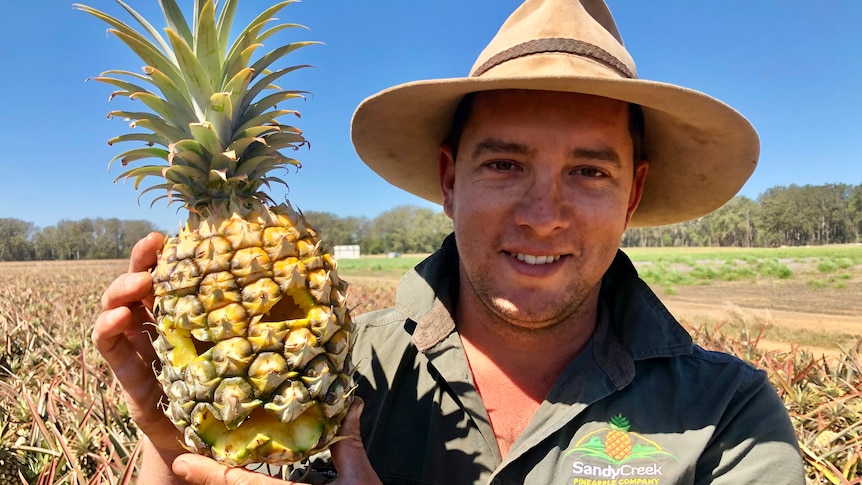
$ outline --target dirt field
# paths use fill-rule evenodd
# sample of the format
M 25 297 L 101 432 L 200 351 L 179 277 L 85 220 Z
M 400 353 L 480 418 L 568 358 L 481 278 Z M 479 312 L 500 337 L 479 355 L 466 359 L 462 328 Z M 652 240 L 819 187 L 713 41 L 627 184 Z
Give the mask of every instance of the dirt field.
M 818 275 L 810 273 L 803 273 L 798 277 L 786 280 L 771 278 L 754 281 L 728 282 L 712 282 L 708 285 L 676 287 L 672 293 L 657 287 L 657 293 L 678 319 L 694 323 L 712 322 L 723 323 L 757 332 L 763 325 L 767 326 L 763 343 L 765 347 L 786 349 L 795 344 L 817 353 L 834 353 L 840 345 L 846 348 L 858 345 L 862 330 L 862 280 L 857 276 L 852 280 L 848 280 L 843 287 L 827 286 L 821 287 L 813 286 L 809 281 L 817 281 Z

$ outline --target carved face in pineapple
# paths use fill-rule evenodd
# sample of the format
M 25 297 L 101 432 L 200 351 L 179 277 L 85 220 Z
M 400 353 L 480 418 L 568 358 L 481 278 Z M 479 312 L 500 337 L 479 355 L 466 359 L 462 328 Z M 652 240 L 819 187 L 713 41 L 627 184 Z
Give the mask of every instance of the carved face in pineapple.
M 161 0 L 168 39 L 125 4 L 146 33 L 140 33 L 114 17 L 81 4 L 75 7 L 101 19 L 143 60 L 145 76 L 125 71 L 108 71 L 95 79 L 119 88 L 114 94 L 143 102 L 151 112 L 112 111 L 109 116 L 131 119 L 137 131 L 116 137 L 108 142 L 143 142 L 147 146 L 130 149 L 114 157 L 125 166 L 146 159 L 157 163 L 129 168 L 116 179 L 134 179 L 136 188 L 148 176 L 161 181 L 145 190 L 166 190 L 161 197 L 184 205 L 190 215 L 183 229 L 166 241 L 153 274 L 158 337 L 153 343 L 162 365 L 158 377 L 166 394 L 165 413 L 183 434 L 187 448 L 237 467 L 254 462 L 282 464 L 298 461 L 330 445 L 351 401 L 351 320 L 345 305 L 347 284 L 338 277 L 334 258 L 322 250 L 317 234 L 288 203 L 277 204 L 261 189 L 278 180 L 271 171 L 299 163 L 279 153 L 282 148 L 296 149 L 306 143 L 301 131 L 277 120 L 295 111 L 276 109 L 276 104 L 301 96 L 298 91 L 281 90 L 272 83 L 300 66 L 271 70 L 271 64 L 310 41 L 284 45 L 256 58 L 253 54 L 266 38 L 294 24 L 271 25 L 277 12 L 291 2 L 282 2 L 265 10 L 227 44 L 238 0 L 227 0 L 218 13 L 213 0 L 196 1 L 191 27 L 174 0 Z

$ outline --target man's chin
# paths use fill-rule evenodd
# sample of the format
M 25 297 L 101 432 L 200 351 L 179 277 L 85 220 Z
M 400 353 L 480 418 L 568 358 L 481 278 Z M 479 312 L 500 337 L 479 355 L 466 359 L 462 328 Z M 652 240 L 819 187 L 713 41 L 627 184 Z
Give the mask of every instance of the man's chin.
M 502 319 L 507 321 L 514 326 L 529 329 L 537 329 L 552 326 L 565 319 L 564 312 L 557 311 L 551 303 L 544 305 L 534 301 L 530 302 L 521 302 L 513 301 L 509 299 L 497 298 L 494 302 L 494 307 L 495 311 Z

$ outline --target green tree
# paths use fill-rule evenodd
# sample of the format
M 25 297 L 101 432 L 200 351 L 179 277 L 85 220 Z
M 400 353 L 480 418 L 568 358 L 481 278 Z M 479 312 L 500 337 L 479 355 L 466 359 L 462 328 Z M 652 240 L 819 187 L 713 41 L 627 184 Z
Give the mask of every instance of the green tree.
M 309 224 L 317 230 L 319 235 L 325 246 L 330 248 L 336 245 L 343 245 L 358 244 L 362 238 L 368 221 L 363 217 L 340 217 L 333 213 L 328 212 L 308 211 L 302 211 Z
M 412 226 L 412 231 L 415 235 L 414 237 L 415 245 L 408 251 L 414 253 L 429 253 L 434 251 L 439 248 L 442 241 L 446 236 L 453 231 L 453 223 L 443 211 L 436 212 L 429 208 L 418 208 L 415 213 Z
M 134 246 L 138 241 L 152 232 L 157 231 L 156 227 L 150 220 L 125 220 L 121 221 L 121 238 L 122 240 L 121 245 L 122 249 L 120 257 L 125 258 L 129 257 Z
M 438 248 L 443 239 L 452 229 L 452 223 L 444 213 L 428 208 L 411 205 L 401 205 L 380 214 L 369 222 L 364 236 L 360 242 L 363 252 L 374 254 L 393 252 L 405 253 L 430 252 Z
M 820 244 L 833 244 L 850 242 L 851 229 L 848 214 L 848 202 L 851 186 L 844 184 L 828 184 L 816 188 L 818 206 L 820 210 Z
M 4 218 L 0 220 L 0 261 L 20 261 L 33 259 L 34 255 L 34 247 L 31 239 L 34 234 L 34 228 L 32 223 L 13 218 Z
M 35 258 L 39 260 L 55 260 L 60 259 L 61 250 L 59 246 L 59 234 L 57 228 L 52 226 L 43 229 L 38 232 L 34 238 Z
M 753 222 L 758 210 L 758 206 L 756 202 L 746 196 L 736 196 L 714 212 L 701 219 L 707 220 L 711 232 L 710 237 L 711 245 L 745 247 L 752 246 L 755 230 Z
M 849 242 L 862 242 L 862 184 L 850 188 L 847 201 L 847 216 L 849 221 L 850 231 L 852 238 Z
M 69 260 L 76 260 L 86 258 L 89 250 L 94 244 L 94 225 L 92 219 L 83 219 L 79 221 L 60 220 L 56 226 L 57 232 L 57 238 L 54 240 L 57 245 L 57 251 L 58 259 Z
M 109 219 L 94 219 L 93 226 L 94 233 L 92 246 L 88 249 L 86 257 L 89 259 L 116 259 L 122 257 L 123 251 L 123 222 L 116 218 Z
M 800 244 L 804 233 L 804 228 L 800 225 L 799 208 L 795 200 L 793 187 L 778 186 L 769 189 L 759 196 L 760 211 L 756 221 L 757 225 L 762 231 L 761 245 L 774 246 Z

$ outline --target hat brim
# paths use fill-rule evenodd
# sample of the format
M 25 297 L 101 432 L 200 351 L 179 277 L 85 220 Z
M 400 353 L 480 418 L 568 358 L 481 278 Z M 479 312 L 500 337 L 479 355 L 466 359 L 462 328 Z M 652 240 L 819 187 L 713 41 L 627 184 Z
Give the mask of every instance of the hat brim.
M 510 78 L 455 78 L 412 82 L 389 88 L 366 99 L 358 106 L 352 121 L 352 141 L 359 157 L 373 170 L 390 183 L 420 197 L 436 203 L 443 203 L 438 181 L 438 160 L 440 145 L 449 132 L 453 114 L 461 98 L 467 93 L 503 89 L 526 89 L 584 93 L 635 103 L 643 107 L 646 128 L 644 146 L 650 166 L 642 199 L 629 227 L 658 226 L 689 220 L 712 212 L 734 196 L 754 171 L 759 155 L 759 142 L 755 130 L 743 116 L 727 105 L 698 91 L 655 81 L 588 77 L 530 77 Z

